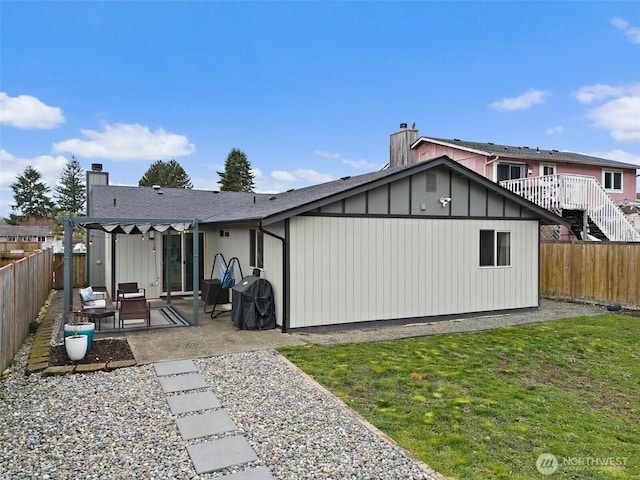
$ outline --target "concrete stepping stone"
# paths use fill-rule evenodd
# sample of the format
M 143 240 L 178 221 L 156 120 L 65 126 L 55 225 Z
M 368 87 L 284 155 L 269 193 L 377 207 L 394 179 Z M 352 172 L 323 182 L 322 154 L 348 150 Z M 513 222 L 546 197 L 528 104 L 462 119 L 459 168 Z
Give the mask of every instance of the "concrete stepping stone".
M 179 418 L 175 421 L 184 440 L 188 440 L 214 435 L 226 432 L 237 430 L 237 427 L 227 412 L 223 411 L 217 411 L 208 413 L 200 414 Z
M 204 392 L 197 392 L 174 395 L 167 398 L 167 399 L 171 412 L 176 415 L 211 409 L 217 409 L 221 407 L 221 405 L 219 401 L 211 391 L 206 391 Z
M 163 376 L 179 374 L 190 373 L 194 373 L 198 371 L 196 366 L 192 360 L 182 360 L 180 361 L 171 361 L 158 363 L 154 364 L 154 368 L 157 376 Z
M 159 381 L 162 388 L 165 393 L 171 393 L 202 388 L 206 388 L 209 386 L 203 377 L 199 374 L 184 374 L 186 375 L 181 375 L 165 377 L 160 377 Z
M 277 480 L 272 475 L 269 469 L 266 467 L 260 466 L 262 467 L 253 468 L 227 475 L 219 477 L 226 480 Z
M 259 460 L 255 452 L 243 436 L 232 436 L 210 441 L 189 445 L 188 444 L 187 449 L 195 468 L 197 474 L 207 473 L 237 465 L 251 462 Z

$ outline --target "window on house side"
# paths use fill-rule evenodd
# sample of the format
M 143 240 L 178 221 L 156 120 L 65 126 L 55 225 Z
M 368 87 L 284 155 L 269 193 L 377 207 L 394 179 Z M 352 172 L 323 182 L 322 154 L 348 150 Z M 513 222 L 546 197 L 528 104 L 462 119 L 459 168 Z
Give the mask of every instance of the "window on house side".
M 622 183 L 622 171 L 604 171 L 604 188 L 609 191 L 619 192 L 623 192 Z
M 494 230 L 480 230 L 480 266 L 509 266 L 511 257 L 510 232 L 497 232 Z
M 543 165 L 543 176 L 552 175 L 556 174 L 555 173 L 555 165 Z
M 524 165 L 516 164 L 501 163 L 497 165 L 497 182 L 508 180 L 518 179 L 524 177 Z
M 263 234 L 260 230 L 252 229 L 250 231 L 250 267 L 263 268 L 263 253 L 264 249 L 263 240 Z

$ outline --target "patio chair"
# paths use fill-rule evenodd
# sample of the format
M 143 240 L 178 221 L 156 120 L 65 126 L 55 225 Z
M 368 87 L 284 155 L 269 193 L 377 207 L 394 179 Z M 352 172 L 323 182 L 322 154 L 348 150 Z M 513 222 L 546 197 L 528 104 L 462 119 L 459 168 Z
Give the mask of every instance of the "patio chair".
M 120 301 L 118 312 L 119 326 L 121 330 L 124 326 L 124 320 L 143 320 L 148 330 L 150 323 L 150 305 L 145 298 L 141 298 L 125 298 Z
M 83 289 L 80 289 L 79 293 L 82 307 L 82 310 L 96 309 L 101 308 L 103 309 L 106 308 L 106 292 L 98 292 L 93 290 L 91 286 Z
M 146 289 L 138 287 L 137 282 L 126 282 L 124 283 L 118 283 L 117 293 L 116 300 L 116 308 L 118 308 L 118 303 L 124 299 L 130 299 L 139 298 L 146 299 Z

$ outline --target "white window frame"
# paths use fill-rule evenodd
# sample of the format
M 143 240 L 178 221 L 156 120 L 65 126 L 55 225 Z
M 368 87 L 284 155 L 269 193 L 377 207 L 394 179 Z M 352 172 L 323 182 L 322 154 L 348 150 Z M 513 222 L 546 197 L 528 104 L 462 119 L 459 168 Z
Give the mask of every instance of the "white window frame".
M 512 232 L 508 230 L 480 229 L 479 234 L 479 252 L 478 259 L 480 268 L 500 268 L 511 267 L 512 263 Z M 491 237 L 491 253 L 490 251 L 492 257 L 489 263 L 486 258 L 482 258 L 488 253 L 485 249 L 483 252 L 483 236 L 482 232 L 485 232 L 485 240 L 488 233 Z M 505 243 L 498 240 L 501 239 L 507 238 L 508 240 L 505 251 Z M 505 253 L 506 252 L 506 260 L 504 259 Z
M 496 162 L 494 169 L 494 177 L 496 182 L 503 181 L 503 180 L 498 180 L 498 170 L 499 166 L 507 165 L 510 169 L 513 167 L 518 167 L 520 170 L 521 176 L 517 178 L 526 178 L 527 174 L 526 164 L 519 162 L 512 162 L 504 160 L 505 161 L 500 161 Z M 510 178 L 505 180 L 515 180 L 511 177 L 511 175 L 509 175 Z
M 619 170 L 609 169 L 604 169 L 602 173 L 602 184 L 607 192 L 612 193 L 623 193 L 624 177 L 623 171 Z M 618 174 L 620 178 L 620 187 L 615 189 L 615 178 Z M 607 176 L 611 174 L 611 182 L 609 186 L 607 186 Z
M 546 176 L 555 175 L 556 173 L 556 165 L 554 164 L 541 164 L 541 170 L 542 168 L 541 176 Z M 546 168 L 548 168 L 552 170 L 552 173 L 544 173 Z
M 264 269 L 264 237 L 263 232 L 257 229 L 250 229 L 250 267 Z

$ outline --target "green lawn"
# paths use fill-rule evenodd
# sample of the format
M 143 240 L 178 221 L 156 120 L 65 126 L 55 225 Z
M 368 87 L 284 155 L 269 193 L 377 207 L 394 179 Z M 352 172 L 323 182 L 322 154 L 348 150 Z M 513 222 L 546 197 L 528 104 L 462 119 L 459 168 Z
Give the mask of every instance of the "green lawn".
M 539 479 L 543 478 L 618 479 L 640 478 L 640 319 L 621 315 L 600 315 L 472 333 L 451 334 L 385 342 L 325 346 L 283 347 L 281 353 L 340 397 L 354 410 L 434 469 L 450 478 L 483 480 L 491 478 Z M 554 453 L 560 465 L 552 476 L 542 476 L 537 469 L 536 461 L 542 453 Z

